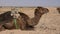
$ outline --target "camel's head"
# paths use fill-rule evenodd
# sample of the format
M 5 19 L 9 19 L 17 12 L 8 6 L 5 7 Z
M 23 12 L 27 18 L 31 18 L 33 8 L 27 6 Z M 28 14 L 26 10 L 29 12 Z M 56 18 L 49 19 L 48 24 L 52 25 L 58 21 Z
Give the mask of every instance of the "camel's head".
M 60 8 L 57 8 L 57 9 L 60 14 Z
M 36 13 L 43 14 L 48 13 L 50 11 L 46 8 L 41 7 L 37 7 L 35 10 Z
M 60 11 L 60 8 L 58 8 L 56 9 Z

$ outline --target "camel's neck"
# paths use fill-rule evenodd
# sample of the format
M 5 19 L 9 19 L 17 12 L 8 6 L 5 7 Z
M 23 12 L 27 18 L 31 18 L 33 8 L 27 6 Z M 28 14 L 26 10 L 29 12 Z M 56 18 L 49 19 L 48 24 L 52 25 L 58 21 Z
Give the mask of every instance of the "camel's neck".
M 38 24 L 39 21 L 42 15 L 43 14 L 38 14 L 38 13 L 31 19 L 34 25 Z
M 39 15 L 35 15 L 34 18 L 34 19 L 36 23 L 39 22 L 40 19 L 42 15 L 40 13 Z

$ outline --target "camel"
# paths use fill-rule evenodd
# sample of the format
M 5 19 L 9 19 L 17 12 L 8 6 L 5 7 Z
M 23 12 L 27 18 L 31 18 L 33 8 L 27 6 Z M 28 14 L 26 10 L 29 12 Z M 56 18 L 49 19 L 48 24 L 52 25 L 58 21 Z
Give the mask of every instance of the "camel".
M 43 14 L 48 13 L 50 11 L 46 8 L 40 7 L 38 7 L 35 9 L 34 16 L 33 18 L 29 18 L 29 16 L 21 12 L 17 12 L 21 15 L 17 18 L 17 22 L 18 24 L 20 29 L 22 30 L 26 30 L 30 28 L 34 28 L 34 26 L 38 24 L 39 21 Z M 15 29 L 15 27 L 13 21 L 13 16 L 11 16 L 11 11 L 8 11 L 0 15 L 0 20 L 4 22 L 0 22 L 4 25 L 1 27 L 4 27 L 6 29 Z
M 58 12 L 59 14 L 60 12 L 60 8 L 57 8 Z

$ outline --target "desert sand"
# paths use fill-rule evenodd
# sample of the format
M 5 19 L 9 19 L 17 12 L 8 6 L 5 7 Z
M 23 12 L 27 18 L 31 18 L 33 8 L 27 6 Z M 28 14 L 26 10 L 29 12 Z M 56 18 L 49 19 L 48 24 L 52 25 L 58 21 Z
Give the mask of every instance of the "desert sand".
M 17 31 L 17 29 L 11 30 L 9 30 L 1 31 L 0 34 L 60 34 L 60 15 L 56 9 L 55 7 L 45 7 L 49 9 L 49 13 L 43 15 L 40 20 L 38 24 L 35 26 L 34 25 L 35 29 L 33 32 L 33 30 L 31 31 L 23 31 L 18 29 Z M 36 8 L 19 8 L 19 11 L 25 13 L 26 14 L 31 18 L 35 17 L 34 16 L 34 9 Z M 3 13 L 7 11 L 11 10 L 11 8 L 0 8 L 0 13 Z

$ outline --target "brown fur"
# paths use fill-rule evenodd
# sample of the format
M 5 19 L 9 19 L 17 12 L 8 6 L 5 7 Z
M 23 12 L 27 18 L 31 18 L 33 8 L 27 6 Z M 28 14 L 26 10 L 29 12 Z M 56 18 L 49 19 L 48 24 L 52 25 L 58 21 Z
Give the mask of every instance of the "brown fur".
M 38 7 L 35 9 L 34 16 L 34 17 L 29 20 L 28 23 L 30 26 L 34 26 L 38 24 L 39 21 L 43 14 L 48 13 L 50 11 L 46 8 L 40 7 Z
M 11 14 L 11 11 L 7 11 L 9 12 L 6 12 L 0 15 L 0 20 L 1 20 L 0 24 L 4 24 L 2 26 L 6 29 L 15 29 L 14 22 L 13 21 L 13 17 L 9 14 Z M 23 16 L 21 17 L 17 18 L 17 22 L 20 27 L 18 28 L 23 29 L 25 29 L 26 25 L 25 27 L 26 24 L 24 23 L 27 21 L 24 21 L 24 18 L 26 19 L 27 17 L 25 18 L 24 16 L 26 14 L 18 12 Z M 23 19 L 22 20 L 22 18 L 23 18 Z

